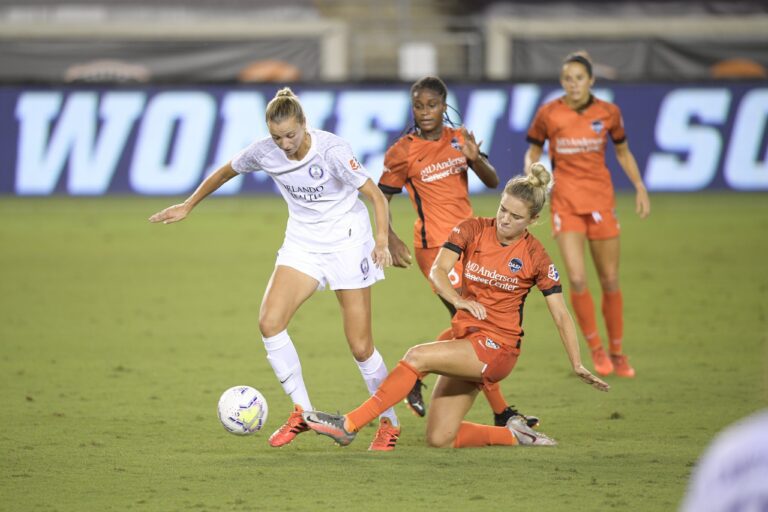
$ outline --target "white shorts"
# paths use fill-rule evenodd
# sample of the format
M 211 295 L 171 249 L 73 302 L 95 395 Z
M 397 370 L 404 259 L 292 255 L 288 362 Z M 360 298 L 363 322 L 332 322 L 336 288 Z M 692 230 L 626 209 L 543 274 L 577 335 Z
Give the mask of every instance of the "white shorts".
M 297 248 L 284 246 L 279 249 L 275 266 L 281 265 L 293 268 L 313 278 L 319 282 L 317 290 L 322 290 L 327 286 L 332 290 L 355 289 L 367 288 L 377 281 L 384 279 L 384 272 L 373 263 L 371 256 L 375 244 L 372 239 L 362 245 L 330 253 L 312 253 Z

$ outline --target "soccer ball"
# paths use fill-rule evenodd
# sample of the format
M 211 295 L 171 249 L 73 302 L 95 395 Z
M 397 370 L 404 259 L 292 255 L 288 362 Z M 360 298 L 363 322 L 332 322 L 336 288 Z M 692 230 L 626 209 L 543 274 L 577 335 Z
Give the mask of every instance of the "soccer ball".
M 266 399 L 258 390 L 248 386 L 235 386 L 225 391 L 221 396 L 218 403 L 218 416 L 225 429 L 229 432 L 238 435 L 250 435 L 260 430 L 266 422 L 268 414 L 268 407 Z

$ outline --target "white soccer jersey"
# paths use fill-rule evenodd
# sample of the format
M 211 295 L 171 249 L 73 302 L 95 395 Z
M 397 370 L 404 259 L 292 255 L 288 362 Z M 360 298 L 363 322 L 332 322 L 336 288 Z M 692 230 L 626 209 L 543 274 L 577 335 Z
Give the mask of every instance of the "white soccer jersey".
M 284 246 L 296 246 L 306 251 L 326 253 L 360 245 L 373 237 L 367 209 L 358 196 L 358 190 L 368 178 L 367 172 L 355 157 L 348 143 L 334 134 L 322 130 L 310 129 L 311 146 L 306 156 L 300 161 L 290 160 L 270 137 L 255 141 L 235 156 L 231 163 L 234 170 L 240 174 L 263 170 L 273 179 L 288 205 L 289 213 L 284 242 Z
M 694 470 L 680 512 L 755 512 L 768 510 L 768 408 L 738 422 L 720 433 L 707 449 Z

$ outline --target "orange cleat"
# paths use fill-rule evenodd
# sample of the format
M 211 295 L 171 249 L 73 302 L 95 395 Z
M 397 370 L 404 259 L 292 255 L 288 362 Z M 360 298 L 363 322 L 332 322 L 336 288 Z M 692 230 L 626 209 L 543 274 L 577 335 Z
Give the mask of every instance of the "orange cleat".
M 296 404 L 293 411 L 286 422 L 277 430 L 271 435 L 268 441 L 271 447 L 280 447 L 290 443 L 299 434 L 308 431 L 309 427 L 302 417 L 303 410 L 301 406 Z
M 635 377 L 635 372 L 634 368 L 630 366 L 627 356 L 619 354 L 614 356 L 613 353 L 610 357 L 612 363 L 614 367 L 615 374 L 620 377 L 631 378 Z
M 600 375 L 605 376 L 609 375 L 614 372 L 614 365 L 612 361 L 612 355 L 610 359 L 602 347 L 598 347 L 597 349 L 590 350 L 595 371 Z
M 375 436 L 368 449 L 370 451 L 390 451 L 394 450 L 400 434 L 400 428 L 393 426 L 390 419 L 384 417 L 380 419 L 380 424 Z

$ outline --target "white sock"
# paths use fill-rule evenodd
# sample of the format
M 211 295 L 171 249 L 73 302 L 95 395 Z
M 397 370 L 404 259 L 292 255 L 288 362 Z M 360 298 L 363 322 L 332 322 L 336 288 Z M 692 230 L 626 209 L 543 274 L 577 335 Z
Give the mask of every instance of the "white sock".
M 284 390 L 290 397 L 294 404 L 298 404 L 305 410 L 313 410 L 303 379 L 299 357 L 292 341 L 286 330 L 271 337 L 262 337 L 267 353 L 267 358 Z
M 388 371 L 382 357 L 374 347 L 374 351 L 370 358 L 365 361 L 356 361 L 370 394 L 372 395 L 378 390 L 379 386 L 388 375 Z M 379 416 L 389 418 L 394 426 L 399 426 L 399 421 L 393 408 L 389 408 Z

